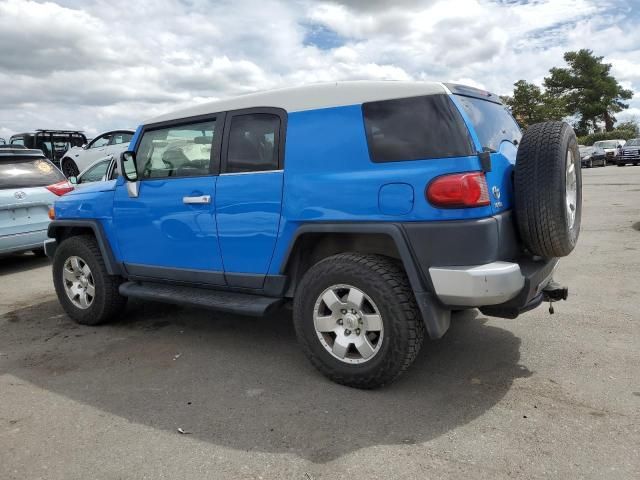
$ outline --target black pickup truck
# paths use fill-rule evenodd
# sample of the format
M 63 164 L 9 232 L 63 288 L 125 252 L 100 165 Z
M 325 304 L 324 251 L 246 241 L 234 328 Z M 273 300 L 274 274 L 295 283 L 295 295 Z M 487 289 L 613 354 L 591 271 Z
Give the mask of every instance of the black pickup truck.
M 87 138 L 81 131 L 65 130 L 52 130 L 40 129 L 32 132 L 19 133 L 11 136 L 10 141 L 10 145 L 21 145 L 30 149 L 37 149 L 42 150 L 45 156 L 60 169 L 60 161 L 66 151 L 73 147 L 81 146 L 87 143 Z

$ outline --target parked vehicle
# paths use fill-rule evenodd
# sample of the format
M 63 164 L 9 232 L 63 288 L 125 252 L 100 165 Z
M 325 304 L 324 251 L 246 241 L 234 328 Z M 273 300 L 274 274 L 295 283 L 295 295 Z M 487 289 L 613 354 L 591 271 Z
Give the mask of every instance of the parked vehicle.
M 615 164 L 620 149 L 625 145 L 626 141 L 622 139 L 618 139 L 616 140 L 606 140 L 598 141 L 593 144 L 594 147 L 602 149 L 605 151 L 605 159 L 608 164 Z
M 28 148 L 21 145 L 2 144 L 1 146 L 0 144 L 0 149 L 8 150 L 9 149 L 17 150 L 20 149 L 26 149 Z
M 0 137 L 0 145 L 6 145 L 6 140 L 4 138 Z
M 640 164 L 640 138 L 628 140 L 622 148 L 620 153 L 617 158 L 617 166 L 623 166 L 629 164 L 636 165 Z
M 43 254 L 43 246 L 47 236 L 47 230 L 50 220 L 48 214 L 56 198 L 72 189 L 60 171 L 46 158 L 40 150 L 18 149 L 4 149 L 0 150 L 0 254 L 33 250 L 37 254 Z
M 77 188 L 86 186 L 98 181 L 105 181 L 117 178 L 117 164 L 112 155 L 98 160 L 94 162 L 76 177 L 76 176 L 69 177 L 69 182 Z
M 591 168 L 597 165 L 602 166 L 602 167 L 606 166 L 605 152 L 603 149 L 596 146 L 589 147 L 587 146 L 580 146 L 579 149 L 581 160 L 582 167 Z
M 415 360 L 425 334 L 437 340 L 448 330 L 452 310 L 479 307 L 484 314 L 512 318 L 547 301 L 565 299 L 568 291 L 551 280 L 559 258 L 570 253 L 577 242 L 581 216 L 581 170 L 575 133 L 565 122 L 548 122 L 532 126 L 524 134 L 496 95 L 461 85 L 414 82 L 346 82 L 278 90 L 214 102 L 154 118 L 137 129 L 129 150 L 120 156 L 120 178 L 80 188 L 57 201 L 45 251 L 53 258 L 53 279 L 59 300 L 68 315 L 81 324 L 98 325 L 119 315 L 129 297 L 201 306 L 217 310 L 258 316 L 291 301 L 297 337 L 310 361 L 331 380 L 354 387 L 374 388 L 392 381 Z
M 116 130 L 101 134 L 95 138 L 89 143 L 80 147 L 75 147 L 66 152 L 61 162 L 61 168 L 64 174 L 68 177 L 77 176 L 79 172 L 85 169 L 98 159 L 110 156 L 118 157 L 121 153 L 127 150 L 134 132 L 130 130 Z
M 60 168 L 60 161 L 67 150 L 75 146 L 80 146 L 86 143 L 86 137 L 82 132 L 69 130 L 49 130 L 42 129 L 32 132 L 15 134 L 10 137 L 10 144 L 13 146 L 23 146 L 29 149 L 40 149 L 44 154 L 56 167 Z

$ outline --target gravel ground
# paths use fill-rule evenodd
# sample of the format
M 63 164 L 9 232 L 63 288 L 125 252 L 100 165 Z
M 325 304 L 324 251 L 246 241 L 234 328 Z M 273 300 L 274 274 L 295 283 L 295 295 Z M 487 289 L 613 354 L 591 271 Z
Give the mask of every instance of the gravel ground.
M 48 262 L 28 255 L 0 258 L 0 479 L 162 479 L 231 478 L 272 479 L 475 478 L 640 478 L 640 167 L 585 169 L 583 231 L 576 252 L 562 261 L 555 279 L 570 286 L 570 300 L 557 305 L 552 317 L 544 306 L 513 320 L 487 318 L 475 310 L 455 315 L 451 329 L 441 341 L 427 342 L 414 366 L 392 386 L 375 391 L 359 391 L 329 383 L 312 368 L 296 345 L 289 312 L 262 319 L 239 317 L 159 304 L 132 302 L 119 322 L 99 328 L 75 326 L 64 314 L 53 295 Z

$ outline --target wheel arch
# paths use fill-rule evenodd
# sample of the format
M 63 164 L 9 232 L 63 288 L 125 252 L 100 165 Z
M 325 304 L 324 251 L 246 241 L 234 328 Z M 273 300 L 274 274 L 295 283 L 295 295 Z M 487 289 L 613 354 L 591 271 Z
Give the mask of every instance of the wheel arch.
M 403 266 L 414 291 L 425 291 L 425 282 L 411 252 L 409 245 L 400 226 L 391 223 L 387 224 L 310 224 L 299 227 L 293 237 L 282 261 L 280 271 L 289 278 L 289 284 L 287 290 L 287 296 L 293 296 L 298 283 L 309 268 L 320 260 L 339 253 L 352 252 L 383 255 L 399 260 Z
M 48 237 L 54 239 L 57 245 L 61 244 L 65 239 L 75 236 L 86 234 L 92 235 L 96 240 L 105 264 L 107 271 L 110 275 L 123 275 L 123 270 L 120 264 L 116 260 L 103 228 L 101 223 L 97 220 L 85 219 L 83 220 L 54 220 L 49 224 L 48 231 Z M 50 245 L 46 252 L 55 253 L 55 247 L 52 252 Z
M 298 228 L 281 263 L 281 273 L 288 278 L 288 285 L 285 296 L 293 298 L 297 286 L 308 269 L 322 259 L 339 253 L 352 252 L 378 254 L 397 259 L 401 263 L 408 278 L 430 338 L 435 339 L 441 338 L 449 328 L 451 312 L 442 305 L 434 294 L 430 279 L 422 274 L 402 227 L 394 223 L 365 223 L 353 224 L 337 223 L 333 224 L 324 223 L 304 225 Z

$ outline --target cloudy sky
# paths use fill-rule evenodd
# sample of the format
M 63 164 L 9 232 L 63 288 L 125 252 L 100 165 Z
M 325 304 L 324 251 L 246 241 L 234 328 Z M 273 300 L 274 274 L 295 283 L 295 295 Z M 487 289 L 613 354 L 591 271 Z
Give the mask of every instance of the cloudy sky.
M 551 66 L 562 65 L 562 52 L 587 47 L 604 56 L 623 85 L 638 92 L 621 120 L 640 113 L 640 0 L 338 0 L 334 1 L 222 0 L 67 0 L 40 2 L 24 0 L 0 0 L 0 136 L 6 138 L 14 132 L 42 128 L 78 128 L 92 135 L 113 128 L 134 127 L 147 117 L 195 103 L 254 91 L 313 82 L 354 79 L 415 79 L 453 81 L 479 86 L 500 94 L 509 93 L 518 78 L 541 83 Z

